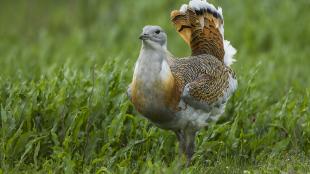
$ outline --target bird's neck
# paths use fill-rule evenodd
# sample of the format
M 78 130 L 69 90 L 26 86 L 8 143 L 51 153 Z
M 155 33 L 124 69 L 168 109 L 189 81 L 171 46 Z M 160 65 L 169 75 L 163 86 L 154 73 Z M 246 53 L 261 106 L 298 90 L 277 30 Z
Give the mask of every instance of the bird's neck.
M 143 43 L 138 60 L 136 64 L 134 75 L 134 76 L 137 81 L 141 81 L 144 85 L 142 85 L 146 88 L 153 88 L 156 86 L 161 88 L 170 77 L 171 71 L 168 64 L 167 57 L 167 52 L 165 48 L 159 45 L 154 44 L 150 43 Z
M 158 52 L 162 52 L 160 51 L 166 52 L 167 50 L 167 42 L 162 45 L 159 44 L 151 40 L 144 40 L 142 41 L 142 45 L 141 49 L 148 50 L 148 51 L 152 50 Z

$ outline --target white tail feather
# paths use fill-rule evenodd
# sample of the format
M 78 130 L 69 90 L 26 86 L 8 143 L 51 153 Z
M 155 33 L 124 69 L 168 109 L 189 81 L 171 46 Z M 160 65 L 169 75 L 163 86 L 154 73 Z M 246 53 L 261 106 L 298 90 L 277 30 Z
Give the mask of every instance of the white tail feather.
M 189 5 L 189 7 L 194 9 L 195 10 L 204 10 L 202 9 L 206 10 L 208 9 L 212 11 L 213 12 L 215 12 L 223 18 L 221 8 L 216 9 L 214 5 L 210 3 L 209 3 L 205 0 L 190 0 Z
M 230 66 L 233 62 L 237 61 L 233 58 L 237 51 L 230 43 L 230 41 L 224 40 L 224 49 L 225 53 L 224 58 L 224 64 L 228 66 Z
M 194 9 L 195 10 L 201 10 L 207 8 L 206 4 L 200 0 L 191 0 L 189 3 L 189 7 Z
M 183 4 L 180 9 L 179 11 L 182 13 L 186 13 L 187 9 L 188 9 L 188 5 L 187 4 Z

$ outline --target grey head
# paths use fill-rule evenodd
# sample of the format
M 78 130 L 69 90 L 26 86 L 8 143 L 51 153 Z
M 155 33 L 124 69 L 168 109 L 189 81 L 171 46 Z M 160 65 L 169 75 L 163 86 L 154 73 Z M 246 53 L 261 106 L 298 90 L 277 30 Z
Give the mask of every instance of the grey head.
M 142 32 L 139 38 L 140 39 L 143 41 L 143 44 L 154 46 L 158 46 L 158 45 L 162 47 L 166 48 L 167 42 L 167 36 L 164 30 L 159 26 L 152 26 L 148 25 L 144 27 Z

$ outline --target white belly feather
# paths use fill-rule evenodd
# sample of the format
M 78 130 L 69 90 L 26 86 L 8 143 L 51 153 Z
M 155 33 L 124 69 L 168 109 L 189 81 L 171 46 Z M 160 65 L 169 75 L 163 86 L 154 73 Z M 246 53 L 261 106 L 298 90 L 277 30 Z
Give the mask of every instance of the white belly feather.
M 176 127 L 181 127 L 183 128 L 188 126 L 189 124 L 195 127 L 199 128 L 207 126 L 210 122 L 216 122 L 223 113 L 225 110 L 225 103 L 217 106 L 212 106 L 209 112 L 205 111 L 207 110 L 197 109 L 189 105 L 186 106 L 182 99 L 179 105 L 183 105 L 184 108 L 176 113 L 176 120 L 177 120 L 175 124 Z

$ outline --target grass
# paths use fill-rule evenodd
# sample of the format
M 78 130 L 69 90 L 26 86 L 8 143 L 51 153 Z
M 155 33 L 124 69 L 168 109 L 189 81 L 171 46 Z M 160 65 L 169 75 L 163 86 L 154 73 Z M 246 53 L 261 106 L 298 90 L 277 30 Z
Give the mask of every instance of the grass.
M 232 1 L 210 1 L 223 6 L 225 19 L 225 36 L 238 49 L 237 60 L 233 67 L 238 76 L 239 86 L 238 90 L 231 100 L 223 117 L 217 124 L 213 124 L 200 132 L 196 141 L 197 148 L 191 168 L 181 168 L 185 159 L 179 159 L 177 143 L 173 133 L 159 129 L 140 117 L 126 98 L 125 91 L 130 82 L 134 64 L 139 52 L 140 42 L 137 38 L 143 26 L 149 24 L 161 25 L 168 32 L 168 46 L 172 53 L 178 56 L 189 55 L 189 50 L 174 30 L 169 20 L 169 12 L 187 1 L 117 1 L 107 0 L 77 1 L 19 1 L 14 3 L 5 0 L 0 3 L 0 143 L 0 173 L 310 173 L 310 80 L 309 55 L 310 27 L 309 2 L 305 0 L 296 1 L 290 0 Z

